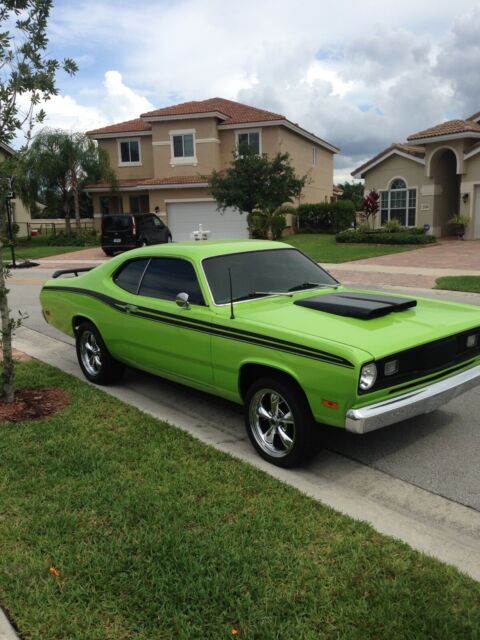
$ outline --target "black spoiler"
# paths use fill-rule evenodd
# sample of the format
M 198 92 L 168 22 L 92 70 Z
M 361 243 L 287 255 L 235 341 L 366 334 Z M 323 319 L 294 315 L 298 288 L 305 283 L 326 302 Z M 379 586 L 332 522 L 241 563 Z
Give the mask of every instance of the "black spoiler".
M 94 268 L 95 267 L 88 267 L 86 268 L 82 268 L 66 269 L 58 270 L 54 272 L 52 278 L 55 279 L 63 275 L 70 274 L 74 273 L 76 277 L 80 273 L 87 272 Z

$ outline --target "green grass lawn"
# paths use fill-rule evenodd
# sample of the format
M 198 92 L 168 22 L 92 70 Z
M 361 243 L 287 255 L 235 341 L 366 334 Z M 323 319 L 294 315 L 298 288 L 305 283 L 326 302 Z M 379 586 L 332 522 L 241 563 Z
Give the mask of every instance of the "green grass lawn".
M 396 253 L 421 248 L 419 245 L 392 245 L 356 244 L 336 243 L 335 239 L 335 235 L 319 234 L 298 234 L 281 239 L 285 242 L 301 250 L 314 260 L 318 262 L 331 263 L 338 263 Z
M 0 424 L 0 602 L 15 623 L 23 640 L 174 640 L 242 638 L 264 640 L 466 639 L 480 636 L 480 585 L 449 567 L 320 504 L 258 470 L 198 442 L 190 436 L 48 366 L 33 362 L 18 365 L 18 382 L 21 387 L 57 386 L 69 390 L 74 403 L 52 418 L 30 423 Z M 59 578 L 49 572 L 52 566 L 60 572 Z
M 65 253 L 84 249 L 89 247 L 65 244 L 57 246 L 48 244 L 48 236 L 44 235 L 42 236 L 33 237 L 30 239 L 17 239 L 15 245 L 15 252 L 17 259 L 29 259 L 33 260 Z M 98 245 L 98 240 L 92 237 L 90 246 Z M 4 250 L 6 256 L 10 257 L 10 250 L 7 246 Z
M 480 293 L 480 276 L 447 276 L 436 279 L 436 289 L 440 289 L 456 291 Z

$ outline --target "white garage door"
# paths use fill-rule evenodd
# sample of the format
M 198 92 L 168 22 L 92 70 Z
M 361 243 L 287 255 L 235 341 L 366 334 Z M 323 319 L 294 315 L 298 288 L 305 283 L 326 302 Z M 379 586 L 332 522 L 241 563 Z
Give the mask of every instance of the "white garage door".
M 248 239 L 247 215 L 232 209 L 227 209 L 223 214 L 217 210 L 215 202 L 193 202 L 189 203 L 167 203 L 168 223 L 174 242 L 191 240 L 191 233 L 199 228 L 201 223 L 203 230 L 210 230 L 209 239 Z

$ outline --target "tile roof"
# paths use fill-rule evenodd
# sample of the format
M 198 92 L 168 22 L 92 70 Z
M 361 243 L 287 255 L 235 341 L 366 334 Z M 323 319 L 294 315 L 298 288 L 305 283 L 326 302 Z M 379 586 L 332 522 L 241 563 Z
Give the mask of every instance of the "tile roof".
M 480 119 L 480 111 L 478 112 L 477 112 L 465 119 L 468 121 L 478 122 Z
M 425 148 L 421 146 L 417 146 L 400 143 L 392 143 L 391 145 L 379 153 L 375 156 L 364 163 L 354 170 L 351 175 L 355 175 L 363 171 L 367 167 L 391 152 L 397 150 L 410 155 L 414 157 L 421 158 L 425 158 Z
M 480 124 L 477 123 L 471 120 L 452 120 L 437 125 L 435 126 L 408 136 L 407 140 L 418 140 L 426 138 L 448 135 L 459 134 L 480 133 Z
M 117 180 L 117 188 L 127 189 L 129 188 L 133 189 L 154 186 L 159 186 L 201 184 L 205 184 L 208 180 L 208 176 L 168 176 L 168 177 L 145 179 L 135 179 Z M 111 183 L 107 181 L 101 180 L 100 181 L 86 185 L 85 190 L 106 189 L 111 189 Z
M 284 115 L 279 114 L 218 97 L 200 101 L 191 101 L 141 114 L 142 118 L 156 117 L 161 116 L 175 116 L 214 112 L 218 112 L 226 116 L 225 124 L 236 124 L 252 122 L 279 120 L 286 120 Z
M 151 131 L 151 125 L 143 120 L 142 118 L 137 118 L 132 120 L 121 122 L 86 132 L 87 135 L 106 134 L 113 133 L 111 134 L 117 133 L 147 131 Z

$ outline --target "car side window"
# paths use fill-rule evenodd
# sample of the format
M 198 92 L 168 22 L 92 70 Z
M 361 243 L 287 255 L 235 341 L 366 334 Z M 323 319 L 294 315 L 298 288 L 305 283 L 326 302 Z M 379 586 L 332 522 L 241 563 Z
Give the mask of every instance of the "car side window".
M 160 220 L 160 219 L 155 216 L 152 218 L 153 224 L 154 226 L 160 229 L 165 227 L 164 223 Z
M 177 258 L 152 258 L 141 283 L 139 295 L 174 301 L 178 293 L 184 292 L 189 295 L 189 300 L 191 304 L 203 305 L 205 304 L 195 271 L 191 263 L 185 260 Z
M 147 259 L 143 259 L 133 260 L 128 262 L 116 272 L 113 279 L 116 284 L 123 289 L 131 293 L 137 293 L 141 278 L 149 261 L 148 257 Z

